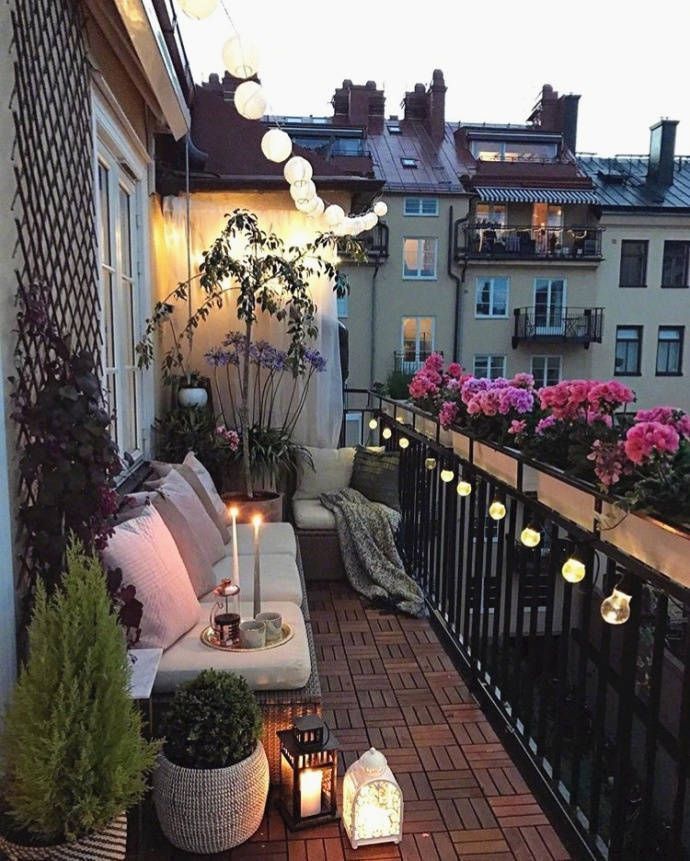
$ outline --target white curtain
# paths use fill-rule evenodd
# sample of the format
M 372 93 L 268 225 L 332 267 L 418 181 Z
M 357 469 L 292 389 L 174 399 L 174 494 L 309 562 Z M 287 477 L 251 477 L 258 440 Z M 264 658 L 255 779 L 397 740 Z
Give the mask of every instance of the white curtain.
M 310 286 L 317 309 L 318 336 L 308 346 L 319 351 L 326 360 L 326 371 L 313 375 L 302 415 L 294 430 L 293 440 L 298 443 L 320 447 L 337 447 L 343 407 L 336 296 L 328 278 L 315 278 Z M 197 193 L 192 195 L 190 205 L 191 243 L 191 270 L 195 274 L 203 252 L 217 236 L 225 223 L 227 213 L 241 207 L 257 213 L 262 230 L 274 232 L 284 240 L 286 247 L 310 241 L 316 236 L 313 221 L 295 210 L 287 194 L 278 192 L 261 194 Z M 186 218 L 186 201 L 184 197 L 165 197 L 160 205 L 154 203 L 154 245 L 157 298 L 164 298 L 179 282 L 187 280 Z M 243 329 L 236 316 L 236 291 L 232 291 L 223 309 L 214 309 L 206 322 L 201 323 L 194 336 L 190 357 L 191 368 L 213 378 L 213 370 L 202 358 L 207 350 L 220 345 L 228 332 Z M 277 348 L 285 349 L 289 341 L 284 323 L 261 314 L 254 331 L 253 340 L 265 339 Z M 286 410 L 293 384 L 286 377 L 276 401 L 277 411 Z M 229 417 L 229 399 L 225 372 L 221 369 L 219 375 L 222 410 Z M 204 292 L 196 286 L 192 291 L 192 310 L 197 309 Z M 178 307 L 175 316 L 180 328 L 185 324 L 187 309 Z M 164 349 L 169 344 L 165 333 Z M 272 425 L 280 424 L 280 416 Z

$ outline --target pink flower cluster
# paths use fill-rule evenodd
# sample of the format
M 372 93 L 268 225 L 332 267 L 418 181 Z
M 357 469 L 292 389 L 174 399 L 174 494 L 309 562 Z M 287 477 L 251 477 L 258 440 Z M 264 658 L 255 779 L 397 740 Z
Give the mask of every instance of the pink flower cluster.
M 457 402 L 449 401 L 445 401 L 442 405 L 439 414 L 439 419 L 441 426 L 445 429 L 450 428 L 457 418 L 459 411 L 459 407 Z
M 609 488 L 620 480 L 621 476 L 625 474 L 630 474 L 632 470 L 631 465 L 627 459 L 622 440 L 612 443 L 601 440 L 595 440 L 587 459 L 593 462 L 596 476 L 605 488 Z
M 680 437 L 678 432 L 673 426 L 656 421 L 642 421 L 636 423 L 627 431 L 624 444 L 625 455 L 633 464 L 640 465 L 656 456 L 673 455 L 679 450 Z
M 511 380 L 499 378 L 493 380 L 472 378 L 463 383 L 461 395 L 462 401 L 466 406 L 468 415 L 493 417 L 497 415 L 504 416 L 514 413 L 522 415 L 532 412 L 535 402 L 533 390 L 533 380 L 530 375 L 522 375 Z
M 539 390 L 539 397 L 541 408 L 549 411 L 554 418 L 569 421 L 585 419 L 588 423 L 603 421 L 610 426 L 606 418 L 622 406 L 634 402 L 635 396 L 631 389 L 615 380 L 605 382 L 592 380 L 565 380 L 553 386 L 548 386 Z
M 655 422 L 673 427 L 680 437 L 690 439 L 690 416 L 679 409 L 667 406 L 660 406 L 650 409 L 637 411 L 634 418 L 635 422 Z
M 444 371 L 442 354 L 434 353 L 427 358 L 422 367 L 414 376 L 409 386 L 409 393 L 412 400 L 424 408 L 440 412 L 444 404 L 457 402 L 463 382 L 468 378 L 460 364 L 452 361 Z M 446 417 L 450 416 L 451 411 L 449 406 L 445 412 Z
M 215 432 L 217 437 L 218 437 L 228 446 L 230 450 L 234 452 L 238 450 L 240 442 L 239 435 L 235 430 L 229 429 L 223 426 L 218 426 Z

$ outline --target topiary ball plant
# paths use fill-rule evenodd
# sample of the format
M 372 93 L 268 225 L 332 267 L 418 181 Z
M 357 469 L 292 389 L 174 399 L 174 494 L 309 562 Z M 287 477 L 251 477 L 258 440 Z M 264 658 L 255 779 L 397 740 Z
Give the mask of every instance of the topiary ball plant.
M 233 674 L 209 669 L 202 672 L 194 680 L 178 687 L 163 721 L 165 739 L 163 748 L 165 756 L 175 765 L 193 769 L 212 769 L 228 767 L 242 761 L 253 753 L 261 736 L 262 716 L 256 699 L 244 678 Z
M 100 563 L 72 536 L 66 549 L 67 568 L 60 587 L 49 599 L 41 581 L 37 586 L 35 608 L 29 631 L 29 661 L 22 672 L 6 715 L 0 746 L 0 793 L 6 813 L 3 821 L 22 842 L 49 843 L 70 842 L 103 829 L 146 793 L 146 775 L 154 765 L 159 744 L 142 739 L 140 715 L 128 692 L 130 668 L 123 633 L 114 614 Z

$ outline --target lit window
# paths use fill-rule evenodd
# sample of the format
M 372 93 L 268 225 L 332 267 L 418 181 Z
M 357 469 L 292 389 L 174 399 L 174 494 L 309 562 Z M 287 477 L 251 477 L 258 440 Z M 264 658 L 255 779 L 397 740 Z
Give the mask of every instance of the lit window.
M 504 318 L 508 316 L 509 279 L 505 277 L 477 277 L 476 282 L 476 293 L 475 316 L 479 318 Z
M 674 376 L 682 374 L 682 358 L 684 331 L 684 326 L 659 326 L 656 365 L 656 376 Z
M 475 377 L 495 379 L 501 377 L 505 377 L 505 371 L 506 359 L 505 355 L 481 354 L 474 357 L 473 373 Z
M 614 374 L 619 375 L 640 375 L 641 353 L 642 326 L 618 326 L 616 330 L 615 359 Z
M 439 203 L 438 198 L 414 197 L 407 197 L 404 202 L 404 216 L 438 216 L 439 212 Z
M 561 357 L 557 356 L 533 356 L 531 362 L 531 372 L 535 381 L 535 387 L 539 388 L 549 386 L 556 385 L 561 380 Z
M 407 366 L 415 365 L 414 370 L 430 356 L 435 351 L 435 319 L 431 317 L 403 317 L 402 321 L 401 334 L 401 347 L 402 359 L 405 366 L 403 370 L 408 370 Z
M 401 163 L 404 168 L 411 169 L 416 169 L 418 165 L 418 161 L 416 158 L 408 157 L 401 157 Z
M 477 204 L 475 212 L 475 220 L 477 224 L 490 224 L 495 227 L 505 227 L 507 223 L 507 208 L 504 204 L 483 203 Z
M 435 280 L 437 276 L 437 252 L 438 240 L 434 238 L 403 238 L 403 278 L 407 280 Z
M 557 142 L 525 142 L 486 140 L 472 140 L 470 146 L 473 157 L 481 161 L 507 161 L 512 162 L 521 161 L 553 161 L 557 156 Z

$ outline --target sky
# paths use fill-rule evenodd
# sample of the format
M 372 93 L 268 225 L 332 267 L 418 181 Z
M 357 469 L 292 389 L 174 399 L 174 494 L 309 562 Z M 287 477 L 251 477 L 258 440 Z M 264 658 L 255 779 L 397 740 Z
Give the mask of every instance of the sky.
M 434 67 L 443 70 L 447 87 L 446 120 L 470 122 L 524 122 L 545 82 L 561 93 L 581 93 L 577 144 L 580 152 L 643 154 L 648 151 L 650 125 L 663 116 L 679 120 L 676 154 L 690 154 L 690 5 L 682 0 L 657 0 L 643 4 L 616 0 L 528 3 L 523 0 L 472 1 L 348 0 L 338 3 L 310 0 L 243 0 L 224 0 L 233 25 L 219 7 L 210 18 L 197 22 L 180 15 L 184 40 L 197 83 L 214 71 L 222 74 L 221 45 L 236 31 L 259 44 L 261 55 L 259 75 L 269 99 L 269 113 L 296 115 L 332 115 L 331 96 L 345 77 L 359 84 L 371 79 L 386 90 L 386 114 L 402 114 L 401 99 L 416 82 L 429 83 Z

